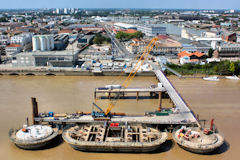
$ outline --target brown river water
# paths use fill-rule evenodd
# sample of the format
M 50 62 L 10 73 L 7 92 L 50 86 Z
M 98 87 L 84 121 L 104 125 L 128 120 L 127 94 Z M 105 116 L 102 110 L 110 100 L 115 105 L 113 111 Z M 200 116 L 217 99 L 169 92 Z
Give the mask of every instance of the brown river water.
M 43 160 L 47 159 L 64 160 L 76 159 L 97 160 L 95 159 L 104 160 L 126 159 L 137 160 L 159 159 L 170 160 L 224 160 L 239 160 L 240 142 L 240 81 L 226 80 L 221 80 L 217 82 L 204 81 L 200 79 L 179 79 L 173 76 L 169 78 L 196 114 L 200 114 L 200 119 L 215 119 L 215 123 L 226 139 L 224 146 L 214 154 L 210 155 L 200 155 L 187 152 L 170 140 L 164 145 L 167 145 L 155 153 L 147 154 L 101 153 L 91 153 L 76 151 L 71 148 L 68 144 L 60 141 L 58 145 L 52 146 L 48 149 L 35 151 L 26 151 L 18 148 L 8 140 L 8 130 L 12 127 L 17 128 L 22 126 L 26 121 L 26 117 L 31 117 L 31 96 L 36 97 L 39 104 L 39 112 L 52 111 L 60 113 L 70 113 L 80 111 L 91 112 L 92 108 L 93 96 L 94 88 L 98 87 L 102 87 L 107 84 L 120 84 L 124 78 L 114 77 L 85 77 L 57 76 L 53 77 L 37 76 L 0 76 L 0 153 L 1 159 L 13 160 L 17 159 L 32 160 Z M 158 100 L 146 99 L 137 100 L 133 99 L 126 100 L 120 100 L 114 110 L 117 112 L 124 112 L 130 114 L 142 114 L 146 111 L 156 110 L 157 106 Z M 146 87 L 157 83 L 156 77 L 136 77 L 130 86 L 135 87 Z M 98 101 L 99 105 L 104 106 L 107 101 Z M 168 105 L 168 101 L 163 101 L 163 105 Z

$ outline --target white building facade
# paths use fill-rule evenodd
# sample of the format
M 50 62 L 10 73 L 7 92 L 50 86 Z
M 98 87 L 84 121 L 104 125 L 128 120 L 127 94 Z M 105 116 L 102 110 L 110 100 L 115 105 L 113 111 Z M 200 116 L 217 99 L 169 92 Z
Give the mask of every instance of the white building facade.
M 138 27 L 137 25 L 137 30 L 141 31 L 143 33 L 147 36 L 152 37 L 159 35 L 166 35 L 167 31 L 166 33 L 166 27 L 164 27 L 157 25 L 139 25 Z
M 24 46 L 25 44 L 30 43 L 32 42 L 32 38 L 33 34 L 31 33 L 27 33 L 19 35 L 18 35 L 11 37 L 11 41 L 10 39 L 11 44 L 19 44 Z

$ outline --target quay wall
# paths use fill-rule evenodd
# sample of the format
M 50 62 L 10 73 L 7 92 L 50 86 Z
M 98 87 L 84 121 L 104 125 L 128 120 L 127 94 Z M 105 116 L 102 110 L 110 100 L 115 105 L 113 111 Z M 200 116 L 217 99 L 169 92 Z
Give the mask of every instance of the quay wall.
M 73 70 L 64 69 L 56 70 L 49 70 L 51 69 L 45 70 L 32 70 L 24 69 L 18 70 L 20 69 L 2 70 L 0 68 L 0 75 L 9 75 L 34 76 L 34 75 L 39 76 L 117 76 L 121 75 L 122 76 L 126 76 L 130 73 L 123 73 L 120 71 L 103 71 L 99 73 L 95 73 L 91 71 Z M 138 76 L 155 76 L 154 72 L 152 71 L 146 71 L 144 72 L 139 72 L 135 75 Z

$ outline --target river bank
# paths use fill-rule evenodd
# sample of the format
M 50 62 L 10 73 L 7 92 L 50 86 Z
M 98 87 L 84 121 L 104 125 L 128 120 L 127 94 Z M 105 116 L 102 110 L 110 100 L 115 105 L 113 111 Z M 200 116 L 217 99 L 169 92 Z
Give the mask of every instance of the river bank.
M 83 70 L 75 68 L 15 68 L 1 69 L 0 67 L 0 75 L 12 75 L 31 76 L 35 75 L 38 76 L 126 76 L 131 72 L 123 71 L 113 71 L 115 70 L 103 71 Z M 140 71 L 142 72 L 137 72 L 136 76 L 153 76 L 155 75 L 153 71 Z
M 234 62 L 228 61 L 220 61 L 222 62 L 217 62 L 202 64 L 192 64 L 188 63 L 181 65 L 173 64 L 169 64 L 168 62 L 167 67 L 168 67 L 183 75 L 193 75 L 197 74 L 210 75 L 239 75 L 240 73 L 240 62 L 238 61 Z M 171 72 L 167 71 L 167 74 L 169 75 L 173 74 Z

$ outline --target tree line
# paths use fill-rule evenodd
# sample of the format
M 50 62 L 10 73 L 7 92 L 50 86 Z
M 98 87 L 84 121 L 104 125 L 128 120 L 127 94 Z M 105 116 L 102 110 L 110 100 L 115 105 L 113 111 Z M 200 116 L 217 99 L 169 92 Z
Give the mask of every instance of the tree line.
M 240 73 L 240 61 L 235 62 L 225 61 L 220 61 L 222 62 L 218 62 L 203 64 L 204 65 L 196 64 L 191 64 L 189 63 L 181 65 L 172 64 L 168 63 L 167 66 L 173 69 L 182 74 L 200 74 L 219 75 L 239 75 Z
M 128 33 L 119 31 L 116 35 L 116 38 L 120 40 L 129 40 L 135 38 L 142 38 L 144 35 L 142 32 L 138 31 L 134 33 Z

